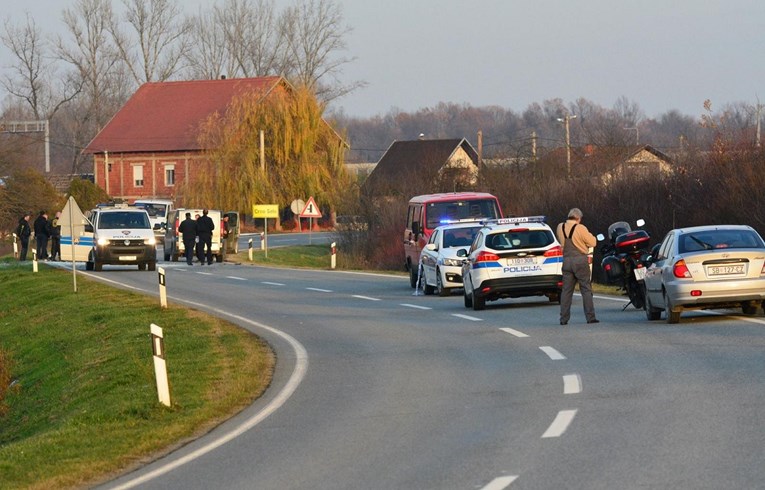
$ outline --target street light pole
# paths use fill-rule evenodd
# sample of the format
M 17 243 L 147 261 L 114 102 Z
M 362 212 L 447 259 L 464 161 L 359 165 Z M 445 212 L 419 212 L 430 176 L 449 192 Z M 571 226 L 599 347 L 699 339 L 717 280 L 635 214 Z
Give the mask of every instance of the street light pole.
M 578 117 L 575 115 L 567 115 L 562 118 L 557 118 L 557 122 L 563 122 L 565 127 L 565 138 L 567 154 L 567 174 L 570 179 L 571 175 L 571 156 L 570 137 L 569 120 Z

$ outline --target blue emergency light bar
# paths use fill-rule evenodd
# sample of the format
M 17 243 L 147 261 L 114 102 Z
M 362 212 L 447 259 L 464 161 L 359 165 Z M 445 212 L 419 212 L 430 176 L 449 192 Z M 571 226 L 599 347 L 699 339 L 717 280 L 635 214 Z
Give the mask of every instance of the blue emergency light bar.
M 546 222 L 546 216 L 539 215 L 537 216 L 513 217 L 494 219 L 481 221 L 481 224 L 485 225 L 490 224 L 497 224 L 499 225 L 524 223 L 539 222 L 543 223 Z
M 474 218 L 467 218 L 465 219 L 459 219 L 455 220 L 443 219 L 439 221 L 440 226 L 441 225 L 451 224 L 466 223 L 477 222 L 484 223 L 478 219 Z

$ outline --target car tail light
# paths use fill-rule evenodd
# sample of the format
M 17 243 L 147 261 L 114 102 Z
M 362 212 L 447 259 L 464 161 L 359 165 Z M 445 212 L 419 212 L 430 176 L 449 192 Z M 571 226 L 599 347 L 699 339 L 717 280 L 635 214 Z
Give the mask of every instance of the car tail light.
M 175 235 L 178 236 L 179 220 L 179 218 L 176 218 L 175 222 L 175 226 L 174 231 L 175 229 Z
M 691 294 L 692 297 L 697 297 L 702 296 L 702 291 L 700 290 L 692 290 L 690 294 Z
M 547 257 L 561 257 L 563 254 L 562 247 L 560 246 L 555 246 L 545 251 L 544 256 Z
M 673 269 L 673 273 L 675 277 L 680 278 L 692 278 L 691 274 L 684 260 L 682 259 L 675 263 Z
M 490 252 L 482 251 L 475 257 L 475 262 L 484 262 L 497 261 L 499 260 L 499 256 Z

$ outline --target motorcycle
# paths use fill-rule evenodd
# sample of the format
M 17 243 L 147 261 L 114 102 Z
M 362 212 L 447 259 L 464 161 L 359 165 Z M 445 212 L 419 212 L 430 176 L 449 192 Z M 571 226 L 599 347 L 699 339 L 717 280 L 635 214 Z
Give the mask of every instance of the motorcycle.
M 601 247 L 602 259 L 601 266 L 605 273 L 608 283 L 619 285 L 623 288 L 630 301 L 623 309 L 625 309 L 631 304 L 637 309 L 643 309 L 645 304 L 645 274 L 650 254 L 649 246 L 650 236 L 645 230 L 639 229 L 632 230 L 628 222 L 620 221 L 610 225 L 608 229 L 608 242 Z M 645 220 L 639 219 L 636 223 L 638 228 L 645 225 Z M 597 237 L 598 241 L 604 241 L 605 237 L 601 233 Z

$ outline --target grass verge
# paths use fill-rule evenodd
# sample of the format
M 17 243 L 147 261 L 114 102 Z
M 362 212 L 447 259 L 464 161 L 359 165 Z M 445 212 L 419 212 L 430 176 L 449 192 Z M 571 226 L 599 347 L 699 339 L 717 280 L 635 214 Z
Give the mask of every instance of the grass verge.
M 286 247 L 272 248 L 268 250 L 268 257 L 265 256 L 265 251 L 257 249 L 253 249 L 253 260 L 249 261 L 249 252 L 246 250 L 237 254 L 227 254 L 226 260 L 232 262 L 286 267 L 303 268 L 326 269 L 330 269 L 330 260 L 331 254 L 329 246 L 325 245 L 298 245 Z
M 151 459 L 208 430 L 245 407 L 262 394 L 270 382 L 275 358 L 268 345 L 242 328 L 200 312 L 174 306 L 162 311 L 156 299 L 120 290 L 78 277 L 78 293 L 73 293 L 71 274 L 41 265 L 39 273 L 33 274 L 29 263 L 22 265 L 12 260 L 0 261 L 0 279 L 3 291 L 0 304 L 0 371 L 8 374 L 9 385 L 0 390 L 0 407 L 5 406 L 6 414 L 0 413 L 0 486 L 5 489 L 70 488 L 88 486 Z M 153 322 L 163 328 L 173 407 L 168 408 L 158 403 L 148 326 Z

